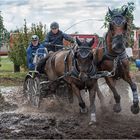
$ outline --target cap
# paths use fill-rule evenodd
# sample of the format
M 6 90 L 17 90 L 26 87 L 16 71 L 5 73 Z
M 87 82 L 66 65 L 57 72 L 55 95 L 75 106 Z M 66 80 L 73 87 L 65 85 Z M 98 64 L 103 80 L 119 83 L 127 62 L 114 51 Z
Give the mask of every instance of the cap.
M 33 35 L 31 38 L 32 42 L 33 41 L 39 40 L 39 37 L 37 35 Z
M 59 24 L 56 22 L 52 22 L 50 26 L 51 29 L 55 28 L 59 28 Z

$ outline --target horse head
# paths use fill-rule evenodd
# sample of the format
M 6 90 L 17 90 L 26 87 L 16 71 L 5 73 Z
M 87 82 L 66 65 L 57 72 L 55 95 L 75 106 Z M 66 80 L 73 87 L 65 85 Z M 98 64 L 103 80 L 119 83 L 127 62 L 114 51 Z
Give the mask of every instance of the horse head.
M 112 49 L 114 53 L 118 54 L 122 53 L 125 49 L 127 41 L 126 43 L 126 37 L 127 25 L 126 14 L 128 10 L 128 8 L 126 8 L 123 12 L 115 11 L 111 11 L 109 8 L 109 12 L 111 19 L 109 23 L 109 30 L 112 40 L 111 38 Z
M 95 68 L 96 68 L 94 64 L 94 59 L 91 47 L 92 46 L 94 42 L 94 38 L 89 42 L 88 43 L 85 39 L 83 42 L 81 41 L 77 38 L 76 37 L 76 41 L 78 45 L 78 46 L 75 50 L 74 54 L 74 58 L 77 70 L 78 70 L 79 74 L 79 78 L 83 81 L 89 80 L 87 79 L 89 78 L 91 74 L 95 73 Z

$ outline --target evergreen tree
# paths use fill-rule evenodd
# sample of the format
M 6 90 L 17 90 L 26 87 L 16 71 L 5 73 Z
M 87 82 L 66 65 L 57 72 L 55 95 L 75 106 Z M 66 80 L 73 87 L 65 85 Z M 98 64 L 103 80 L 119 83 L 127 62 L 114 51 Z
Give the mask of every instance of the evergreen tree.
M 3 22 L 3 18 L 1 14 L 1 10 L 0 13 L 0 50 L 3 44 L 7 45 L 5 44 L 8 43 L 10 35 L 6 29 L 5 28 Z M 1 57 L 0 59 L 1 61 Z M 1 67 L 1 63 L 0 65 Z
M 2 43 L 4 30 L 5 29 L 3 23 L 3 18 L 1 14 L 1 10 L 0 12 L 0 48 L 2 45 Z

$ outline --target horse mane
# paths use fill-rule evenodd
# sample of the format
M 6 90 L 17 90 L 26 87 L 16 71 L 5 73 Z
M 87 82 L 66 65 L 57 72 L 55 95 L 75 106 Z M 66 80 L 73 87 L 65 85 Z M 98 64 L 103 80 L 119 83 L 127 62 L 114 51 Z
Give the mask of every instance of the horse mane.
M 105 42 L 106 46 L 104 47 L 107 47 L 110 52 L 111 50 L 112 42 L 111 44 L 112 40 L 112 35 L 111 30 L 108 30 L 108 31 L 105 36 Z

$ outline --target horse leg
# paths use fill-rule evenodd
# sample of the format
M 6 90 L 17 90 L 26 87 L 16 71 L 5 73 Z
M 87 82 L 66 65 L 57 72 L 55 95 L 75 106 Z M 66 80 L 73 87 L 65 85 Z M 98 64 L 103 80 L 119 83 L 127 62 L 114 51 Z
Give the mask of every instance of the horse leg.
M 96 107 L 95 103 L 96 91 L 98 87 L 97 86 L 99 85 L 95 85 L 95 84 L 94 82 L 94 87 L 93 88 L 89 90 L 89 94 L 90 104 L 90 123 L 89 124 L 91 125 L 96 122 Z
M 113 78 L 106 77 L 105 79 L 107 84 L 110 88 L 113 93 L 114 98 L 116 103 L 113 107 L 114 112 L 115 112 L 119 113 L 121 110 L 120 100 L 121 98 L 117 91 L 115 87 L 115 80 L 114 82 Z
M 77 85 L 72 84 L 72 89 L 73 91 L 76 95 L 78 99 L 80 108 L 80 112 L 83 113 L 87 113 L 88 110 L 85 104 L 85 103 L 82 98 L 80 91 L 76 86 Z
M 126 82 L 128 82 L 131 88 L 133 95 L 133 105 L 131 107 L 131 112 L 134 114 L 138 114 L 139 112 L 139 101 L 138 96 L 136 83 L 133 82 L 131 77 L 129 73 L 130 72 L 126 73 L 128 75 L 123 78 Z
M 102 110 L 105 106 L 105 99 L 99 87 L 98 82 L 97 85 L 97 94 L 101 104 L 101 105 Z

